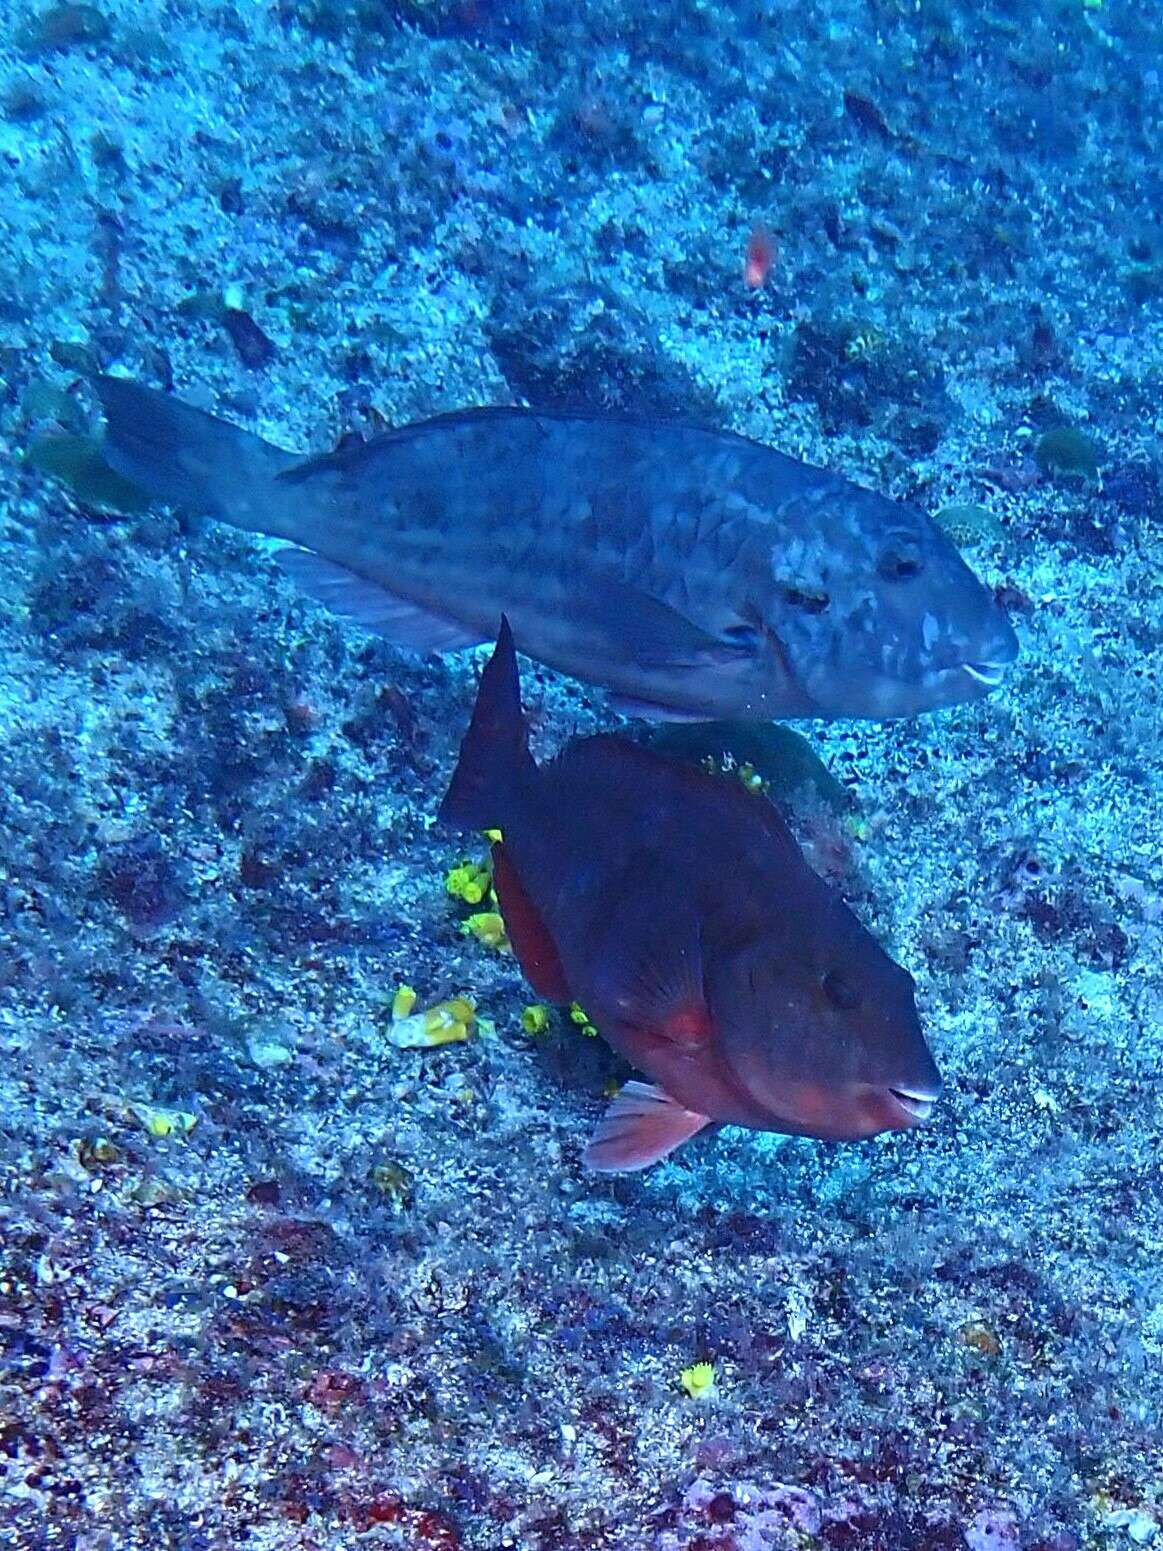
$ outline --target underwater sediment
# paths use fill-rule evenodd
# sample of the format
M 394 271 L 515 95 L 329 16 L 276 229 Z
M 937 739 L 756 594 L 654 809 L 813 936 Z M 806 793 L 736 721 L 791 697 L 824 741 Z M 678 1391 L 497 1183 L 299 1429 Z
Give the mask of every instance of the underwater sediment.
M 1163 1542 L 1163 1097 L 1160 384 L 1160 16 L 1134 0 L 1007 5 L 709 4 L 668 8 L 296 0 L 251 7 L 7 3 L 0 47 L 3 406 L 0 731 L 0 1228 L 0 1420 L 3 1541 L 15 1547 L 427 1547 L 540 1551 L 842 1548 L 1073 1551 Z M 748 744 L 809 858 L 916 983 L 920 1018 L 946 1084 L 925 1126 L 844 1145 L 724 1129 L 639 1175 L 593 1175 L 580 1155 L 622 1067 L 579 1016 L 536 997 L 503 944 L 479 847 L 434 824 L 475 696 L 481 656 L 406 654 L 304 599 L 258 539 L 148 502 L 100 463 L 93 379 L 108 372 L 153 384 L 285 447 L 318 449 L 472 404 L 631 414 L 737 432 L 935 514 L 1015 623 L 1023 654 L 989 697 L 904 721 L 799 723 L 809 745 Z M 522 687 L 537 759 L 618 721 L 600 690 L 524 662 Z

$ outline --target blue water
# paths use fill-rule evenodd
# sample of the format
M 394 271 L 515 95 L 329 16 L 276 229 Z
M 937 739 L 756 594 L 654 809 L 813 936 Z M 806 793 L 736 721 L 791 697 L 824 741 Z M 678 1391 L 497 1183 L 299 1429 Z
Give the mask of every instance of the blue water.
M 477 1551 L 790 1551 L 790 1547 L 1058 1551 L 1163 1544 L 1163 955 L 1163 599 L 1159 440 L 1163 299 L 1159 8 L 1132 0 L 562 6 L 463 0 L 13 4 L 0 13 L 3 442 L 0 595 L 0 1222 L 0 1456 L 5 1544 L 20 1548 L 431 1547 Z M 946 1089 L 924 1127 L 836 1146 L 727 1128 L 636 1176 L 588 1174 L 580 1152 L 623 1068 L 567 1011 L 540 1007 L 511 956 L 473 934 L 445 876 L 486 849 L 433 826 L 474 696 L 480 654 L 410 655 L 329 615 L 281 578 L 266 542 L 144 501 L 99 465 L 95 374 L 133 376 L 304 452 L 461 406 L 512 402 L 679 419 L 740 432 L 937 514 L 1008 610 L 1023 642 L 1020 662 L 990 697 L 910 721 L 800 725 L 846 800 L 792 803 L 800 842 L 909 972 Z M 615 720 L 600 692 L 525 663 L 525 691 L 539 756 Z M 403 985 L 421 1012 L 465 997 L 465 1039 L 415 1049 L 392 1037 Z

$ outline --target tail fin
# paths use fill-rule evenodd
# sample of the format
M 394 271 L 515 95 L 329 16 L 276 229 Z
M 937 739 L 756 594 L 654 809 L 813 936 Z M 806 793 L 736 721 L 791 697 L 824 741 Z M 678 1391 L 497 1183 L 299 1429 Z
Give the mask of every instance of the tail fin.
M 273 479 L 299 459 L 236 427 L 185 404 L 170 395 L 118 378 L 101 376 L 95 385 L 106 415 L 107 431 L 102 453 L 109 466 L 155 498 L 179 505 L 194 513 L 210 516 L 247 530 L 293 539 L 295 534 L 287 529 L 287 496 L 275 490 Z
M 521 708 L 519 678 L 512 633 L 506 616 L 502 618 L 496 646 L 483 672 L 469 729 L 462 741 L 459 760 L 446 795 L 438 811 L 441 819 L 463 829 L 482 829 L 501 825 L 515 778 L 536 768 L 527 746 L 527 732 Z

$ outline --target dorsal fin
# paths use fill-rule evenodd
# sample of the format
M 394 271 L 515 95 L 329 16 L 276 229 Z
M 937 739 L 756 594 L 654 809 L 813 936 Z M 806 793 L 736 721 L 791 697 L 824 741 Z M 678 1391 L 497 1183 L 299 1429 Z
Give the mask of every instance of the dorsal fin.
M 516 406 L 482 406 L 449 411 L 412 423 L 379 431 L 367 438 L 348 442 L 329 451 L 303 458 L 279 474 L 278 479 L 285 484 L 296 484 L 328 472 L 354 472 L 370 461 L 375 461 L 386 448 L 417 437 L 433 429 L 454 429 L 460 425 L 499 420 L 507 417 L 538 418 L 534 411 Z
M 503 826 L 504 802 L 517 777 L 536 768 L 527 745 L 527 734 L 521 706 L 519 678 L 513 636 L 507 618 L 502 616 L 496 647 L 484 669 L 469 729 L 462 741 L 457 766 L 438 813 L 440 818 L 461 828 L 480 829 Z

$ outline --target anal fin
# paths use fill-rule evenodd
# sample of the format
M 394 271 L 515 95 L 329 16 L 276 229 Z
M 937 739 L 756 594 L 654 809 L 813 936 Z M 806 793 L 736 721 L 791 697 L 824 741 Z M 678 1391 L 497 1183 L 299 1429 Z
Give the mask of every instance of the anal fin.
M 335 613 L 391 640 L 395 645 L 422 652 L 452 651 L 479 644 L 482 637 L 454 620 L 434 613 L 329 559 L 303 548 L 288 546 L 276 551 L 276 564 L 309 595 Z
M 633 1080 L 626 1083 L 605 1112 L 583 1154 L 583 1162 L 588 1168 L 601 1172 L 634 1171 L 644 1169 L 670 1153 L 711 1122 L 709 1117 L 689 1110 L 657 1086 Z

